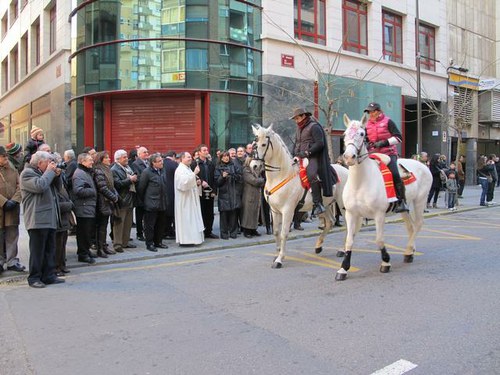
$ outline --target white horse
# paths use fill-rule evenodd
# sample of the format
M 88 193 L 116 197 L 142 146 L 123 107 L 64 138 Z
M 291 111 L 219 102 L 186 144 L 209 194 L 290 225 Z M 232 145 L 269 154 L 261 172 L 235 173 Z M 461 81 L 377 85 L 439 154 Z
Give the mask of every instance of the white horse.
M 384 225 L 386 214 L 392 208 L 388 202 L 384 181 L 377 162 L 370 158 L 365 142 L 367 117 L 363 116 L 361 121 L 351 121 L 348 116 L 344 114 L 344 123 L 347 128 L 344 134 L 345 151 L 343 155 L 346 163 L 349 167 L 349 177 L 343 193 L 347 231 L 345 247 L 345 256 L 341 268 L 337 271 L 336 280 L 345 280 L 349 269 L 352 249 L 355 234 L 359 231 L 364 218 L 374 219 L 376 227 L 376 244 L 381 252 L 382 262 L 380 271 L 385 273 L 390 271 L 390 258 L 384 243 Z M 426 204 L 426 199 L 432 183 L 432 176 L 427 166 L 418 161 L 410 159 L 398 159 L 399 170 L 402 177 L 411 173 L 415 176 L 416 180 L 406 186 L 406 199 L 410 209 L 410 213 L 406 212 L 401 214 L 406 226 L 409 238 L 404 253 L 404 263 L 412 263 L 413 255 L 416 250 L 415 245 L 415 239 L 423 224 L 423 215 Z M 389 157 L 377 153 L 383 159 Z
M 255 163 L 264 162 L 266 174 L 266 182 L 264 193 L 265 197 L 271 208 L 273 223 L 273 232 L 276 241 L 277 255 L 273 263 L 272 268 L 281 268 L 285 257 L 287 239 L 296 207 L 303 197 L 305 191 L 301 183 L 298 164 L 294 162 L 293 158 L 280 136 L 272 130 L 272 126 L 265 128 L 258 125 L 252 126 L 255 137 Z M 334 222 L 334 208 L 336 200 L 340 208 L 343 208 L 342 192 L 347 180 L 347 169 L 338 165 L 333 165 L 340 180 L 334 187 L 334 195 L 330 197 L 324 197 L 323 202 L 327 210 L 320 216 L 325 219 L 323 229 L 315 244 L 315 250 L 317 254 L 321 252 L 324 239 Z M 311 193 L 307 192 L 301 212 L 311 211 L 313 205 Z

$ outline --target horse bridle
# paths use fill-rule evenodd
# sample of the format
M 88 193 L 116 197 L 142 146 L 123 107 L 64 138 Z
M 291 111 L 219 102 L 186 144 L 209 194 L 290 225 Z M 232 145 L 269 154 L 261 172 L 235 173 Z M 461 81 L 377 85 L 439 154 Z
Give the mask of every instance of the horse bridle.
M 258 138 L 256 137 L 254 142 L 253 149 L 253 158 L 254 160 L 262 162 L 264 165 L 265 171 L 272 172 L 276 172 L 281 170 L 281 168 L 266 163 L 265 160 L 266 155 L 269 149 L 270 146 L 273 151 L 275 149 L 274 148 L 269 135 L 266 136 L 267 142 L 267 143 L 266 147 L 262 156 L 262 158 L 259 157 L 257 149 L 258 147 Z
M 359 164 L 363 161 L 368 157 L 370 153 L 368 151 L 365 153 L 361 153 L 363 147 L 364 145 L 367 150 L 366 143 L 366 138 L 364 138 L 362 143 L 360 147 L 357 146 L 354 142 L 350 142 L 346 144 L 346 147 L 350 145 L 354 147 L 356 151 L 355 156 L 356 156 L 357 164 Z

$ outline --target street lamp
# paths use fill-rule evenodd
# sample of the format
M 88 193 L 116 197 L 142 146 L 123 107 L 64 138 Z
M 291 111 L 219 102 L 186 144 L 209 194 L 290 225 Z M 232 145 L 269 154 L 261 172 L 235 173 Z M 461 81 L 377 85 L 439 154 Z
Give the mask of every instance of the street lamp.
M 453 65 L 449 65 L 446 70 L 447 77 L 446 86 L 446 131 L 448 132 L 446 145 L 447 147 L 447 159 L 451 162 L 451 137 L 449 136 L 450 120 L 449 95 L 449 91 L 450 79 L 449 74 L 450 70 L 454 70 L 463 73 L 468 73 L 469 69 L 459 66 Z M 453 61 L 450 62 L 453 64 Z M 458 155 L 458 149 L 457 152 Z

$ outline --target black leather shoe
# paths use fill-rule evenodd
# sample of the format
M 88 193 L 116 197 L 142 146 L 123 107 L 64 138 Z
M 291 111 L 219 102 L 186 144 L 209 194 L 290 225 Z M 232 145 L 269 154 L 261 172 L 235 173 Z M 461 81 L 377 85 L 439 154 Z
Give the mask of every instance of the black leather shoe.
M 152 245 L 149 245 L 146 247 L 148 251 L 155 252 L 157 252 L 158 251 L 156 247 Z
M 256 230 L 252 230 L 251 233 L 253 236 L 259 237 L 262 235 Z
M 57 277 L 56 278 L 49 280 L 48 280 L 44 283 L 48 285 L 56 284 L 60 284 L 65 283 L 65 280 L 61 278 Z
M 117 253 L 122 253 L 124 252 L 123 247 L 119 246 L 119 247 L 114 248 L 114 251 Z
M 326 211 L 325 207 L 320 203 L 313 205 L 313 209 L 311 214 L 314 216 L 320 215 Z
M 31 287 L 34 288 L 45 288 L 46 284 L 40 281 L 36 281 L 28 285 Z
M 294 227 L 292 227 L 296 230 L 302 231 L 305 229 L 299 224 L 294 224 Z
M 78 256 L 78 262 L 88 263 L 89 264 L 93 264 L 95 263 L 95 259 L 89 256 Z
M 138 235 L 137 238 L 137 240 L 141 241 L 145 241 L 145 240 L 144 236 L 140 235 Z
M 206 234 L 205 237 L 206 238 L 214 239 L 218 239 L 219 237 L 216 235 L 212 233 L 208 233 L 210 234 Z
M 91 250 L 89 250 L 89 257 L 93 258 L 97 258 L 99 256 Z
M 253 238 L 253 235 L 249 233 L 245 233 L 244 236 L 246 238 Z
M 230 234 L 230 238 L 235 239 L 237 238 L 237 234 Z
M 137 248 L 137 247 L 136 245 L 132 243 L 128 243 L 125 247 L 124 245 L 123 248 Z
M 334 224 L 334 226 L 338 227 L 342 227 L 342 224 L 338 221 L 337 220 Z
M 168 248 L 168 246 L 162 243 L 158 244 L 153 245 L 157 248 L 166 249 Z
M 20 265 L 21 264 L 15 264 L 15 265 L 7 267 L 7 270 L 18 272 L 23 272 L 25 271 L 25 267 Z

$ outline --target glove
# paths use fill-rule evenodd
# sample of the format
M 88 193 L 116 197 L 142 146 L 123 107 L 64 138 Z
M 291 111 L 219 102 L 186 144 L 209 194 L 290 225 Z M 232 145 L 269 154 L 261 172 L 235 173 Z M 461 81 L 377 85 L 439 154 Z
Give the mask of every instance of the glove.
M 310 153 L 307 151 L 303 151 L 299 152 L 297 156 L 301 158 L 305 158 L 309 157 Z
M 385 147 L 389 145 L 388 141 L 386 140 L 382 140 L 384 141 L 378 141 L 373 144 L 374 147 L 377 148 Z
M 13 210 L 17 207 L 18 203 L 19 202 L 14 201 L 9 199 L 9 200 L 6 201 L 3 207 L 4 209 L 4 211 L 9 211 Z

